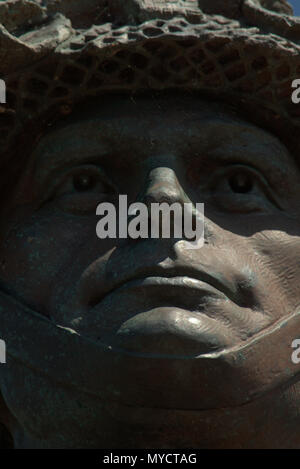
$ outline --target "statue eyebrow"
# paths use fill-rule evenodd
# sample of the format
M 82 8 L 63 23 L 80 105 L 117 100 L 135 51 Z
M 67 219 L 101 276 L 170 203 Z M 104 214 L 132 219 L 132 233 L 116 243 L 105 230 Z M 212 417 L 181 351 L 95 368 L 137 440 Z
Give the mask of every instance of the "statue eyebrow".
M 63 145 L 59 144 L 58 149 L 56 146 L 58 142 L 54 140 L 49 143 L 48 139 L 42 146 L 38 146 L 32 156 L 35 173 L 40 174 L 41 176 L 57 172 L 62 168 L 66 168 L 75 164 L 92 164 L 98 162 L 108 154 L 108 149 L 106 145 L 102 145 L 98 139 L 96 144 L 93 146 L 88 138 L 85 145 L 83 141 L 79 146 L 74 141 L 74 136 L 70 135 L 70 139 L 66 136 Z M 61 134 L 60 141 L 63 136 L 63 134 Z
M 94 121 L 91 125 L 88 121 L 71 123 L 49 134 L 45 141 L 40 142 L 36 148 L 34 160 L 35 171 L 43 178 L 75 163 L 80 164 L 101 164 L 101 160 L 115 152 L 110 143 L 114 141 L 120 141 L 124 134 L 117 124 L 123 121 L 117 116 L 111 121 Z M 239 120 L 226 120 L 226 116 L 218 115 L 208 119 L 201 116 L 190 116 L 184 120 L 184 124 L 189 124 L 190 136 L 194 142 L 192 146 L 199 148 L 199 141 L 203 141 L 203 150 L 207 148 L 208 158 L 213 158 L 216 162 L 224 160 L 228 161 L 229 153 L 233 154 L 231 158 L 237 161 L 243 158 L 245 162 L 257 163 L 257 169 L 269 171 L 276 166 L 276 172 L 283 174 L 286 172 L 279 163 L 284 159 L 289 160 L 287 149 L 271 135 L 268 135 L 265 143 L 255 139 L 245 146 L 241 155 L 241 143 L 230 139 L 230 129 L 235 132 L 238 125 L 242 130 L 252 130 L 256 136 L 266 137 L 261 129 Z M 92 133 L 99 125 L 99 135 L 91 139 L 88 133 L 76 141 L 77 129 L 83 125 L 91 126 Z M 223 131 L 220 137 L 220 143 L 217 142 L 215 129 L 221 121 L 226 130 L 225 142 Z M 139 140 L 139 136 L 131 132 L 126 132 L 125 138 L 129 137 L 133 140 Z M 214 138 L 207 140 L 210 132 Z M 201 150 L 203 157 L 206 152 Z M 272 149 L 268 148 L 270 142 Z M 262 151 L 258 151 L 262 147 Z
M 35 176 L 38 180 L 38 184 L 42 186 L 51 182 L 54 178 L 59 177 L 59 175 L 75 166 L 90 165 L 94 165 L 101 166 L 101 159 L 109 156 L 106 154 L 101 155 L 98 154 L 82 156 L 75 160 L 73 158 L 68 161 L 62 161 L 58 158 L 54 160 L 50 168 L 46 166 L 41 167 L 36 169 Z
M 241 148 L 238 144 L 230 146 L 230 152 L 225 146 L 212 152 L 210 156 L 212 161 L 217 162 L 221 162 L 224 164 L 238 164 L 250 166 L 262 173 L 272 188 L 278 190 L 282 180 L 290 177 L 291 169 L 293 172 L 297 170 L 292 158 L 288 153 L 283 151 L 280 147 L 276 146 L 271 148 L 266 144 L 260 148 L 255 145 L 256 142 L 250 142 L 249 146 L 243 148 L 243 152 L 241 156 Z

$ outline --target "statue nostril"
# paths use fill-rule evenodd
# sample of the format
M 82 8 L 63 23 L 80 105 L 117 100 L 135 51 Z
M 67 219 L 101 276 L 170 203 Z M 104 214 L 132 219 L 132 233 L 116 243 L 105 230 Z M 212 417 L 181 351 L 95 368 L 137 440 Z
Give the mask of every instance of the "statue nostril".
M 166 167 L 157 167 L 149 172 L 146 183 L 145 188 L 140 198 L 145 204 L 149 205 L 153 203 L 166 203 L 171 204 L 178 202 L 181 204 L 188 201 L 186 196 L 178 180 L 175 172 L 173 169 Z
M 153 188 L 151 189 L 145 194 L 144 199 L 144 203 L 148 205 L 148 206 L 152 204 L 153 203 L 163 203 L 172 204 L 176 202 L 183 203 L 183 200 L 182 195 L 180 191 L 174 188 L 166 187 L 160 187 L 158 188 Z

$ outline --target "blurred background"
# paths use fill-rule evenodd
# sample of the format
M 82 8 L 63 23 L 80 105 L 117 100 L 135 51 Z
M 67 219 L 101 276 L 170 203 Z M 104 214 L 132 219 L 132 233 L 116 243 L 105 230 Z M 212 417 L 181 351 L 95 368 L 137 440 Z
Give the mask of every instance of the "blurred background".
M 295 15 L 296 15 L 300 16 L 300 0 L 288 0 L 289 2 L 292 6 L 294 10 Z

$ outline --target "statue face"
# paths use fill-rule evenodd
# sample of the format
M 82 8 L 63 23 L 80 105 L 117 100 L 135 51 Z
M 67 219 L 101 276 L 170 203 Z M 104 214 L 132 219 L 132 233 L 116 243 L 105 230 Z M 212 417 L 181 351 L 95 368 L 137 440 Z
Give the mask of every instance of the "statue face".
M 2 393 L 7 406 L 26 430 L 20 447 L 43 436 L 44 446 L 73 447 L 80 442 L 88 447 L 132 446 L 145 444 L 183 446 L 226 446 L 224 434 L 239 420 L 239 435 L 231 431 L 231 445 L 259 445 L 256 426 L 271 401 L 272 433 L 269 440 L 280 444 L 280 427 L 285 424 L 282 409 L 290 408 L 296 400 L 296 385 L 292 385 L 293 371 L 291 342 L 298 336 L 293 322 L 300 301 L 299 222 L 300 177 L 298 167 L 284 145 L 274 136 L 235 115 L 220 104 L 191 97 L 131 98 L 116 96 L 97 100 L 71 115 L 41 138 L 10 201 L 10 215 L 3 230 L 4 241 L 1 250 L 1 281 L 9 295 L 46 318 L 42 324 L 55 323 L 63 331 L 71 329 L 101 348 L 104 357 L 93 377 L 103 387 L 99 396 L 94 389 L 74 389 L 68 386 L 67 369 L 79 375 L 81 371 L 72 359 L 72 350 L 66 350 L 66 383 L 46 377 L 52 365 L 45 356 L 45 377 L 15 363 L 8 363 Z M 197 250 L 190 250 L 182 239 L 99 239 L 96 235 L 96 207 L 101 201 L 117 203 L 119 194 L 127 194 L 129 204 L 135 201 L 173 203 L 191 201 L 205 204 L 205 245 Z M 39 355 L 39 337 L 35 335 L 34 352 Z M 86 368 L 92 367 L 87 356 Z M 23 401 L 31 403 L 28 411 Z

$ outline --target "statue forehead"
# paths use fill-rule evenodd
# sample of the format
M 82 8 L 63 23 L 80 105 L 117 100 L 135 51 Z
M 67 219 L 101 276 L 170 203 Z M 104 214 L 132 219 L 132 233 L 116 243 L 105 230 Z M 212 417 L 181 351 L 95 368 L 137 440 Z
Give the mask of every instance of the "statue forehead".
M 56 161 L 61 163 L 74 161 L 84 158 L 94 158 L 97 154 L 102 159 L 104 155 L 113 153 L 117 162 L 121 154 L 122 160 L 131 159 L 134 154 L 146 157 L 162 151 L 171 151 L 178 155 L 196 154 L 202 157 L 208 153 L 221 160 L 231 154 L 237 159 L 240 154 L 241 160 L 245 157 L 244 152 L 247 147 L 247 163 L 255 162 L 263 168 L 284 173 L 292 171 L 297 172 L 297 168 L 287 149 L 276 136 L 242 118 L 226 105 L 217 101 L 209 101 L 198 96 L 164 95 L 154 97 L 144 96 L 135 97 L 125 96 L 102 96 L 92 101 L 87 101 L 70 115 L 65 118 L 40 139 L 33 152 L 30 161 L 39 171 L 47 171 Z M 114 158 L 110 158 L 110 164 L 114 165 Z M 184 159 L 188 165 L 189 158 Z
M 146 134 L 151 130 L 147 125 L 151 122 L 159 131 L 159 127 L 169 126 L 172 132 L 172 123 L 178 123 L 178 125 L 199 128 L 213 126 L 215 131 L 224 136 L 227 131 L 230 136 L 234 135 L 238 138 L 240 132 L 255 133 L 258 139 L 276 143 L 278 147 L 285 148 L 278 138 L 264 129 L 259 127 L 238 114 L 235 110 L 222 102 L 217 100 L 209 100 L 199 96 L 193 96 L 182 94 L 163 93 L 155 96 L 134 96 L 108 95 L 85 101 L 69 115 L 51 127 L 51 131 L 42 137 L 40 141 L 50 145 L 54 134 L 58 137 L 74 133 L 74 137 L 78 134 L 74 131 L 80 132 L 80 128 L 98 131 L 101 136 L 101 129 L 118 128 L 129 131 L 131 124 L 136 126 L 130 131 L 134 133 L 143 130 Z M 101 128 L 97 127 L 99 121 L 103 124 Z M 187 139 L 191 134 L 187 132 Z

